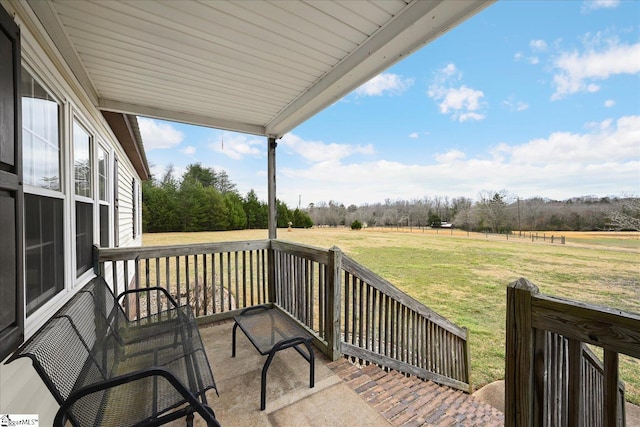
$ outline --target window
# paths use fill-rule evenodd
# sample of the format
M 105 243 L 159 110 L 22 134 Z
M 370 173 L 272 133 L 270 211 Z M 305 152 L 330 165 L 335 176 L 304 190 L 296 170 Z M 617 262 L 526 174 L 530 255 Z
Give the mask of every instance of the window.
M 110 220 L 109 215 L 108 186 L 109 185 L 108 176 L 109 155 L 102 147 L 98 147 L 97 156 L 98 180 L 99 221 L 100 243 L 100 247 L 109 247 L 109 230 Z
M 26 302 L 27 316 L 31 314 L 54 295 L 64 289 L 64 274 L 63 267 L 64 263 L 63 230 L 63 203 L 62 199 L 25 194 L 25 225 L 26 281 Z
M 21 89 L 22 94 L 23 162 L 24 171 L 23 176 L 24 184 L 56 191 L 61 191 L 59 126 L 60 120 L 60 106 L 50 94 L 27 72 L 23 69 Z
M 61 191 L 62 186 L 60 137 L 61 107 L 55 98 L 24 68 L 21 77 L 23 158 L 25 193 L 24 203 L 25 255 L 25 282 L 26 310 L 27 316 L 31 315 L 35 310 L 64 288 L 64 195 Z
M 92 181 L 91 136 L 79 123 L 74 120 L 73 129 L 74 169 L 75 197 L 75 203 L 76 219 L 75 223 L 76 241 L 76 276 L 78 277 L 88 270 L 92 268 L 93 259 L 92 256 L 93 234 L 93 218 Z

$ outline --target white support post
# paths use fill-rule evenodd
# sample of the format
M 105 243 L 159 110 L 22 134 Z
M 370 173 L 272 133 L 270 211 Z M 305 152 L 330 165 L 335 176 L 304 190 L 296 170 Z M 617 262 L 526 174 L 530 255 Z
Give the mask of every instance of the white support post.
M 277 239 L 277 224 L 276 187 L 276 151 L 277 143 L 275 137 L 269 137 L 268 140 L 268 209 L 269 213 L 268 218 L 268 235 L 269 239 Z

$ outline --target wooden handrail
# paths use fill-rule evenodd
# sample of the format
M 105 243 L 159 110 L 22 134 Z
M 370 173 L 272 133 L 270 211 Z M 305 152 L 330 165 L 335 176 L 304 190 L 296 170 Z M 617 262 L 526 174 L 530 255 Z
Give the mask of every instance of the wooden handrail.
M 387 281 L 347 256 L 342 255 L 342 266 L 344 274 L 343 293 L 344 315 L 342 352 L 357 359 L 368 361 L 468 392 L 472 391 L 470 376 L 470 359 L 467 329 L 460 327 L 398 289 Z
M 618 380 L 618 354 L 622 353 L 636 358 L 640 358 L 640 316 L 611 308 L 540 294 L 538 288 L 526 279 L 520 279 L 507 287 L 507 331 L 505 370 L 505 426 L 553 425 L 558 424 L 573 426 L 584 425 L 590 420 L 598 425 L 613 426 L 624 425 L 624 387 Z M 598 346 L 604 349 L 604 364 L 586 347 L 585 343 Z M 602 386 L 585 387 L 584 375 L 599 376 Z M 602 411 L 594 410 L 594 402 L 603 402 Z

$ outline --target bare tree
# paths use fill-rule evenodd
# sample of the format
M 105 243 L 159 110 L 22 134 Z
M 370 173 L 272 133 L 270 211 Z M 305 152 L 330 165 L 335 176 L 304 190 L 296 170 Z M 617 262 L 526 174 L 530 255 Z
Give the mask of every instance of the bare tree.
M 636 197 L 627 197 L 629 198 L 621 199 L 616 209 L 609 210 L 609 219 L 612 227 L 618 230 L 627 230 L 640 231 L 640 198 Z
M 509 208 L 509 200 L 512 198 L 506 190 L 494 191 L 485 191 L 480 192 L 479 196 L 480 200 L 479 205 L 482 219 L 486 222 L 493 232 L 498 233 L 512 229 L 513 225 L 511 220 Z

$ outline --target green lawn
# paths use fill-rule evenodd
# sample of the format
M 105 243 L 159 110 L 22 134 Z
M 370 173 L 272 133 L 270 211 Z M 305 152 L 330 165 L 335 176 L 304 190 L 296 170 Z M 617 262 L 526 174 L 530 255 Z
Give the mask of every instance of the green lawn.
M 502 238 L 460 232 L 400 231 L 327 229 L 279 230 L 278 235 L 280 239 L 326 248 L 337 246 L 348 255 L 386 279 L 402 290 L 456 323 L 469 328 L 472 363 L 472 379 L 475 389 L 504 376 L 506 285 L 521 277 L 525 277 L 537 285 L 542 293 L 610 306 L 640 314 L 640 242 L 638 235 L 616 239 L 608 236 L 604 246 L 600 236 L 592 238 L 567 237 L 567 245 L 552 244 L 539 241 L 534 243 L 527 239 Z M 143 239 L 145 245 L 262 239 L 268 237 L 265 229 L 233 232 L 144 234 Z M 621 375 L 626 384 L 627 399 L 640 405 L 640 361 L 623 357 L 621 361 Z

